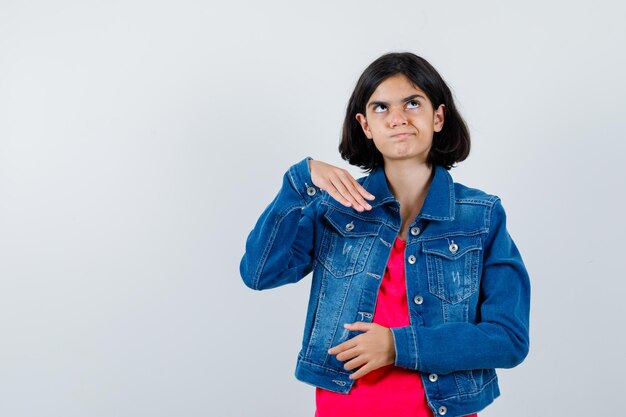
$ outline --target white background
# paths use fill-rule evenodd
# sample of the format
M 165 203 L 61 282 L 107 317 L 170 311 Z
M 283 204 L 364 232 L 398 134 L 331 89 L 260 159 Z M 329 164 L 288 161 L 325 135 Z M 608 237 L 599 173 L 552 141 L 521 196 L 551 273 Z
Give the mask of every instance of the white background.
M 0 1 L 0 6 L 0 413 L 3 417 L 196 416 L 314 416 L 314 387 L 297 381 L 293 374 L 303 331 L 310 278 L 271 291 L 255 292 L 244 286 L 238 270 L 247 235 L 260 214 L 278 191 L 286 168 L 308 155 L 364 175 L 340 159 L 337 148 L 346 103 L 360 73 L 372 60 L 389 51 L 411 51 L 429 60 L 449 84 L 473 136 L 471 156 L 450 172 L 456 181 L 500 196 L 508 216 L 508 228 L 523 256 L 532 280 L 531 351 L 525 362 L 511 370 L 499 370 L 502 395 L 481 416 L 502 416 L 619 414 L 623 401 L 625 260 L 624 183 L 626 73 L 624 11 L 619 2 L 347 1 L 338 2 L 82 1 Z

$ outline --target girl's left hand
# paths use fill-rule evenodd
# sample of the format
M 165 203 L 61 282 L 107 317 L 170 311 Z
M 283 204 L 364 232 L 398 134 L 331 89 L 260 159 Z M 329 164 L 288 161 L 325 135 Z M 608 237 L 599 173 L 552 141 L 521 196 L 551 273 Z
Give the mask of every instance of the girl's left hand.
M 378 368 L 395 363 L 395 351 L 393 335 L 390 329 L 376 323 L 358 322 L 353 323 L 347 323 L 343 326 L 349 330 L 364 332 L 328 350 L 328 354 L 337 354 L 336 358 L 341 361 L 351 360 L 344 365 L 345 370 L 350 370 L 359 367 L 361 369 L 350 375 L 350 379 L 357 379 Z

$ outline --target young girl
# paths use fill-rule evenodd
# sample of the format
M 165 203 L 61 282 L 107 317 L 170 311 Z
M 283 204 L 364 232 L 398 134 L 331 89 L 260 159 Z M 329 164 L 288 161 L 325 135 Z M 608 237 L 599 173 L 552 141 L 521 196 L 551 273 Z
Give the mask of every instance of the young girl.
M 248 237 L 239 270 L 246 285 L 258 291 L 296 282 L 313 272 L 302 344 L 296 363 L 295 377 L 316 387 L 316 417 L 383 416 L 403 417 L 468 416 L 485 408 L 500 394 L 495 368 L 511 368 L 522 362 L 529 351 L 530 279 L 516 245 L 506 229 L 506 214 L 498 196 L 454 182 L 448 170 L 469 155 L 470 141 L 468 130 L 443 79 L 427 61 L 411 53 L 388 53 L 375 60 L 362 74 L 348 103 L 339 150 L 344 160 L 370 173 L 356 180 L 346 170 L 306 157 L 290 167 L 284 175 L 281 190 L 263 212 Z

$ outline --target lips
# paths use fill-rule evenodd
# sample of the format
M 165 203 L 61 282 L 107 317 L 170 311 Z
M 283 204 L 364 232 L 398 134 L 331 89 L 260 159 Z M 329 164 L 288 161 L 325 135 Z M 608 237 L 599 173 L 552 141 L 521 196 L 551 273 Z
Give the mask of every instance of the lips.
M 406 133 L 398 133 L 391 136 L 395 138 L 400 138 L 409 136 L 413 134 L 414 133 L 408 132 L 404 132 Z

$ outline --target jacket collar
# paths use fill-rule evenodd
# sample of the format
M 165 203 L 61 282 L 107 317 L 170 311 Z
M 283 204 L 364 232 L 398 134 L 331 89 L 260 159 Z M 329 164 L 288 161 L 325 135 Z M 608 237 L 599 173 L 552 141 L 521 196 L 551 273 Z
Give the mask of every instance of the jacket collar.
M 433 165 L 434 176 L 418 218 L 422 218 L 434 220 L 454 220 L 455 206 L 455 201 L 454 182 L 449 172 L 442 165 Z M 363 187 L 377 198 L 373 201 L 367 200 L 372 207 L 376 207 L 388 203 L 393 202 L 399 204 L 388 188 L 386 175 L 382 166 L 378 166 L 372 170 L 363 183 Z

